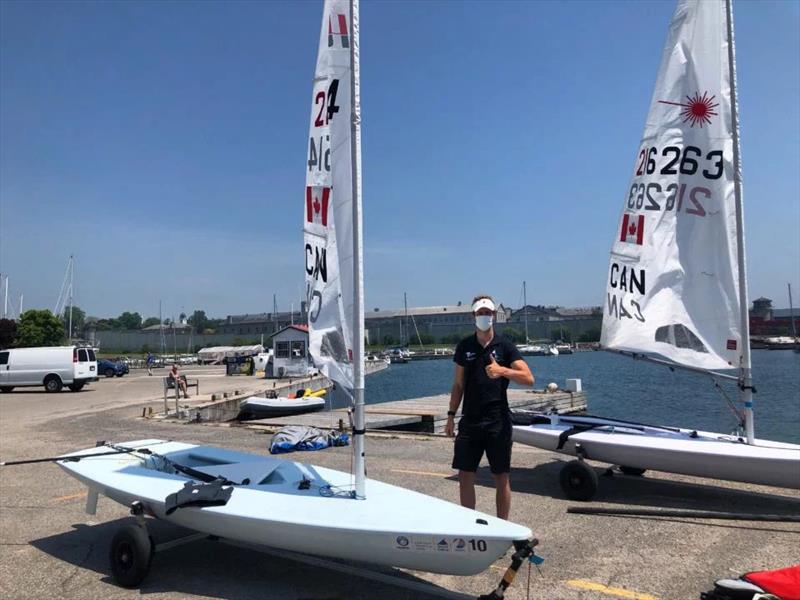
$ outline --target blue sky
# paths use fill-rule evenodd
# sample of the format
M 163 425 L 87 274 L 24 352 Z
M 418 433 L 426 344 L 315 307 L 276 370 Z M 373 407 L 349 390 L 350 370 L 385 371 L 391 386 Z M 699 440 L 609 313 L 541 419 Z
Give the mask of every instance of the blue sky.
M 76 303 L 95 316 L 114 316 L 127 309 L 155 316 L 162 298 L 165 317 L 202 308 L 211 316 L 271 310 L 274 293 L 282 311 L 299 302 L 303 287 L 302 206 L 311 89 L 322 2 L 5 2 L 0 3 L 0 272 L 9 274 L 12 300 L 25 293 L 25 307 L 54 307 L 69 254 L 76 254 Z M 362 1 L 362 74 L 366 308 L 400 308 L 406 291 L 412 305 L 450 304 L 485 290 L 507 305 L 520 306 L 522 281 L 527 280 L 529 302 L 570 306 L 601 305 L 610 248 L 641 134 L 674 2 L 548 2 Z M 800 293 L 800 2 L 741 1 L 735 3 L 750 297 L 769 296 L 785 307 L 787 281 Z

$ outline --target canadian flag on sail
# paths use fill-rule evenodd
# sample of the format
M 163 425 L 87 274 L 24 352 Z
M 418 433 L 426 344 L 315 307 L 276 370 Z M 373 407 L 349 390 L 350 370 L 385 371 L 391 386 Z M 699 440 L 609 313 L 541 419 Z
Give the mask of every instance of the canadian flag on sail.
M 328 18 L 328 47 L 333 47 L 334 45 L 335 35 L 340 41 L 342 48 L 350 48 L 346 15 L 342 14 L 337 14 L 337 29 L 334 31 L 334 25 L 331 17 Z
M 623 216 L 620 235 L 620 241 L 623 242 L 634 243 L 638 245 L 643 245 L 644 229 L 644 215 L 633 215 L 626 212 Z
M 328 210 L 331 187 L 306 186 L 306 221 L 309 223 L 315 223 L 320 224 L 325 228 L 328 224 Z

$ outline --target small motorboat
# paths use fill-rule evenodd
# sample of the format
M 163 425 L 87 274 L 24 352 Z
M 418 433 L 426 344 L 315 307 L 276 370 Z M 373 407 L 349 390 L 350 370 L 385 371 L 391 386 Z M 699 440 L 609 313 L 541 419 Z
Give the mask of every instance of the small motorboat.
M 237 420 L 248 420 L 288 416 L 313 412 L 323 409 L 325 405 L 324 395 L 326 390 L 311 391 L 310 389 L 300 390 L 294 397 L 286 396 L 267 397 L 253 396 L 242 400 Z

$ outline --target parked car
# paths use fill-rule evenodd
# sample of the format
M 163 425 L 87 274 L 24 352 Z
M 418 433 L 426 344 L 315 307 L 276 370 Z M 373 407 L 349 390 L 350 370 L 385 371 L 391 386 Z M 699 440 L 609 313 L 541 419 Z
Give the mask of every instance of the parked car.
M 58 392 L 65 386 L 74 391 L 80 391 L 87 383 L 98 379 L 97 363 L 94 349 L 85 347 L 63 346 L 55 347 L 17 348 L 0 351 L 0 391 L 9 392 L 18 387 L 44 386 L 46 392 Z
M 107 359 L 97 359 L 98 374 L 104 375 L 108 378 L 116 376 L 121 377 L 128 373 L 129 373 L 129 367 L 127 363 L 123 362 L 112 361 Z

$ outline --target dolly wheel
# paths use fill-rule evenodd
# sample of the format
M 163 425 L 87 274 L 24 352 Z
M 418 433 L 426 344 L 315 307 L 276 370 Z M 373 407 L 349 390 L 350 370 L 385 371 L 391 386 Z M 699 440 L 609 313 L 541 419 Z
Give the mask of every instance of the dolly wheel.
M 109 555 L 112 574 L 116 582 L 123 587 L 130 588 L 136 587 L 145 577 L 148 573 L 153 554 L 153 544 L 145 529 L 138 525 L 127 525 L 118 531 L 112 538 Z
M 642 476 L 646 471 L 646 469 L 626 466 L 620 466 L 620 471 L 626 475 L 635 476 Z
M 592 468 L 582 461 L 574 460 L 566 464 L 562 469 L 560 473 L 560 483 L 563 491 L 569 499 L 583 501 L 590 500 L 596 493 L 598 486 L 598 477 L 596 473 Z

